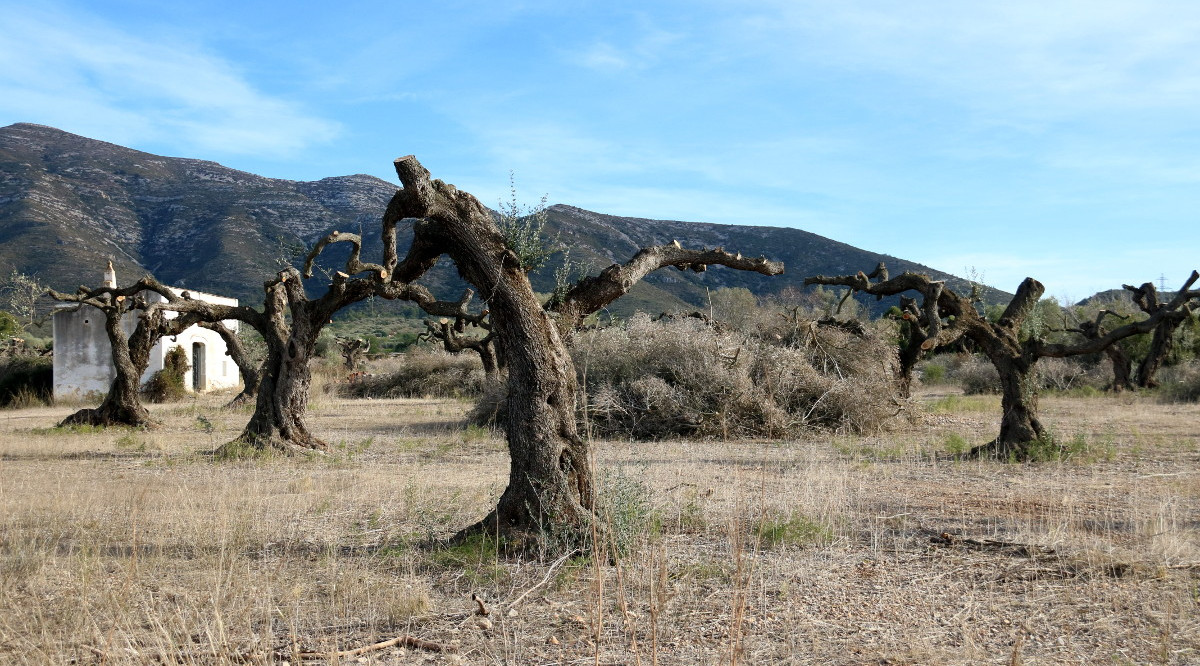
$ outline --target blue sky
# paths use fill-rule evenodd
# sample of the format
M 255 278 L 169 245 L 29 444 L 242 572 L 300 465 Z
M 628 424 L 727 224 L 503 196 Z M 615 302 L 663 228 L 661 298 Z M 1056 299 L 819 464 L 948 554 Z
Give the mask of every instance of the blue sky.
M 719 1 L 339 2 L 0 1 L 0 124 L 34 122 L 155 153 L 207 159 L 266 176 L 302 180 L 363 172 L 393 181 L 392 159 L 414 153 L 433 173 L 493 205 L 506 196 L 510 170 L 526 202 L 541 198 L 611 214 L 695 221 L 792 226 L 959 274 L 974 270 L 990 284 L 1011 292 L 1027 274 L 1042 280 L 1051 296 L 1077 299 L 1099 290 L 1164 278 L 1175 289 L 1200 262 L 1200 3 L 1141 1 Z

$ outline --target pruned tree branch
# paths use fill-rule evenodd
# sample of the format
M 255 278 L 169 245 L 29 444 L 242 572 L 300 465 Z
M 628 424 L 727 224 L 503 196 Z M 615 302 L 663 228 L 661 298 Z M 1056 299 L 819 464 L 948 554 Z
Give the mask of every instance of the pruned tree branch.
M 933 280 L 927 275 L 907 271 L 892 279 L 884 263 L 880 262 L 870 274 L 859 272 L 853 275 L 831 276 L 819 275 L 805 278 L 804 285 L 848 286 L 853 292 L 864 292 L 880 298 L 887 296 L 900 296 L 901 320 L 908 325 L 908 340 L 900 354 L 900 373 L 898 379 L 902 394 L 908 395 L 913 369 L 925 352 L 953 343 L 965 334 L 967 325 L 977 313 L 969 299 L 964 299 L 945 287 L 944 282 Z M 915 299 L 902 295 L 911 290 L 922 295 L 920 306 Z M 953 322 L 944 321 L 942 317 L 954 315 Z M 872 282 L 872 278 L 878 278 L 878 282 Z
M 767 276 L 783 274 L 784 264 L 761 257 L 754 258 L 744 257 L 739 253 L 729 253 L 722 248 L 695 250 L 683 249 L 676 240 L 671 244 L 644 248 L 625 264 L 613 264 L 606 268 L 597 276 L 583 278 L 558 298 L 548 303 L 545 309 L 559 314 L 561 327 L 565 330 L 575 329 L 588 315 L 596 312 L 627 293 L 636 283 L 655 270 L 672 266 L 680 270 L 705 271 L 709 265 L 720 265 L 735 269 L 756 272 Z
M 346 242 L 351 244 L 352 250 L 345 266 L 345 275 L 342 279 L 370 270 L 380 281 L 388 278 L 388 271 L 383 265 L 372 263 L 364 263 L 360 261 L 362 239 L 358 234 L 344 233 L 334 230 L 319 241 L 308 254 L 305 261 L 303 274 L 306 279 L 312 277 L 312 269 L 315 261 L 328 245 L 340 242 Z

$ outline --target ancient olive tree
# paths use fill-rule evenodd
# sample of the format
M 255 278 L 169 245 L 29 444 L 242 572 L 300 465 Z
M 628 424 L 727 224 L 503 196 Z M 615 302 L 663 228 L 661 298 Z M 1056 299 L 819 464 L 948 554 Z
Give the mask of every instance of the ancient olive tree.
M 371 345 L 366 339 L 360 338 L 334 338 L 343 359 L 344 367 L 349 373 L 357 372 L 366 354 L 369 350 Z
M 84 424 L 98 426 L 124 425 L 138 427 L 150 427 L 157 425 L 140 399 L 141 378 L 148 365 L 153 347 L 165 336 L 177 335 L 202 319 L 192 314 L 172 318 L 167 316 L 168 311 L 178 309 L 171 306 L 191 300 L 184 293 L 178 294 L 148 276 L 129 286 L 117 288 L 114 280 L 99 288 L 80 287 L 76 294 L 64 294 L 50 289 L 47 293 L 56 300 L 94 308 L 102 314 L 104 327 L 111 349 L 111 357 L 115 374 L 107 394 L 99 407 L 82 409 L 65 418 L 59 425 Z M 126 326 L 133 324 L 133 332 L 127 332 Z M 156 294 L 162 301 L 151 298 L 148 294 Z
M 675 244 L 642 249 L 629 263 L 612 265 L 597 276 L 583 279 L 560 298 L 544 307 L 535 296 L 522 261 L 508 245 L 487 209 L 476 198 L 436 179 L 412 156 L 398 159 L 394 165 L 404 187 L 393 198 L 384 217 L 385 254 L 394 249 L 394 227 L 401 219 L 416 219 L 413 242 L 405 261 L 408 269 L 392 271 L 394 281 L 415 280 L 443 254 L 449 256 L 464 279 L 483 295 L 498 345 L 507 364 L 509 401 L 506 434 L 510 455 L 509 481 L 493 512 L 465 532 L 484 531 L 513 535 L 533 533 L 550 525 L 575 530 L 591 523 L 594 506 L 593 481 L 587 446 L 575 428 L 576 375 L 559 329 L 570 330 L 586 316 L 621 296 L 649 272 L 669 265 L 698 271 L 713 263 L 772 275 L 782 272 L 782 265 L 762 259 L 748 259 L 719 250 L 686 250 Z M 395 259 L 385 255 L 385 269 Z
M 898 394 L 905 398 L 910 397 L 913 373 L 916 365 L 938 345 L 936 338 L 941 329 L 942 322 L 937 313 L 937 303 L 945 283 L 938 281 L 930 281 L 919 289 L 912 290 L 921 300 L 899 293 L 899 305 L 891 309 L 885 316 L 898 322 L 898 361 L 896 380 Z M 885 263 L 880 261 L 871 273 L 850 276 L 858 283 L 876 280 L 880 283 L 889 283 L 890 275 Z M 839 320 L 831 316 L 817 323 L 829 326 L 849 327 L 852 332 L 855 328 L 863 331 L 861 323 L 854 319 Z M 852 287 L 845 292 L 834 313 L 838 315 L 857 289 Z M 967 299 L 973 303 L 978 301 L 978 287 L 972 284 L 972 290 Z M 820 282 L 806 280 L 805 284 L 828 284 Z M 886 294 L 875 293 L 878 301 Z
M 1141 388 L 1153 388 L 1158 385 L 1156 376 L 1174 347 L 1175 333 L 1180 326 L 1191 314 L 1190 300 L 1200 298 L 1200 290 L 1190 290 L 1200 275 L 1194 272 L 1181 289 L 1168 301 L 1162 301 L 1153 283 L 1147 282 L 1138 287 L 1123 285 L 1124 289 L 1131 292 L 1134 301 L 1143 312 L 1152 317 L 1161 312 L 1165 313 L 1154 328 L 1149 350 L 1137 368 L 1136 384 Z
M 239 439 L 254 446 L 286 450 L 324 449 L 326 445 L 309 432 L 304 420 L 311 383 L 310 363 L 320 331 L 338 309 L 371 296 L 412 301 L 432 316 L 463 318 L 472 294 L 455 301 L 438 301 L 426 287 L 415 283 L 445 255 L 454 262 L 460 275 L 483 296 L 490 333 L 507 365 L 510 415 L 506 432 L 510 455 L 509 483 L 491 514 L 463 533 L 483 530 L 519 536 L 554 525 L 575 530 L 590 523 L 594 506 L 593 483 L 587 447 L 575 429 L 575 373 L 559 333 L 623 294 L 650 271 L 669 266 L 700 271 L 711 263 L 771 275 L 783 272 L 782 264 L 713 250 L 685 250 L 677 244 L 642 249 L 628 264 L 615 265 L 565 291 L 565 296 L 544 307 L 536 299 L 522 260 L 510 247 L 488 210 L 472 196 L 436 179 L 412 156 L 396 159 L 395 168 L 403 186 L 389 202 L 381 223 L 382 259 L 378 264 L 360 261 L 361 237 L 335 231 L 319 241 L 305 259 L 305 276 L 310 278 L 314 261 L 331 243 L 349 243 L 353 248 L 343 270 L 333 273 L 324 296 L 309 298 L 298 270 L 288 267 L 264 286 L 266 296 L 262 310 L 194 301 L 170 303 L 170 308 L 206 322 L 237 318 L 262 334 L 267 348 L 254 414 Z M 397 250 L 397 226 L 407 220 L 413 223 L 413 239 L 403 260 Z
M 209 322 L 238 320 L 254 328 L 264 339 L 267 357 L 247 382 L 248 387 L 257 377 L 254 413 L 236 441 L 258 448 L 285 451 L 327 449 L 327 444 L 309 432 L 305 419 L 312 378 L 309 362 L 315 355 L 316 343 L 321 331 L 335 312 L 349 304 L 370 296 L 385 280 L 375 270 L 372 277 L 350 279 L 349 273 L 341 272 L 334 275 L 325 294 L 319 298 L 309 299 L 299 270 L 288 267 L 264 284 L 264 302 L 261 310 L 245 305 L 232 306 L 201 301 L 174 302 L 165 306 L 198 320 Z M 356 249 L 347 267 L 366 270 L 357 264 L 357 235 L 342 233 L 342 239 L 356 244 Z M 319 250 L 309 254 L 307 264 L 309 270 Z M 251 361 L 243 360 L 247 367 L 252 367 Z
M 479 355 L 487 379 L 496 379 L 504 366 L 503 357 L 498 355 L 495 343 L 496 336 L 492 329 L 490 311 L 485 308 L 473 313 L 469 307 L 475 292 L 468 288 L 456 304 L 457 308 L 452 311 L 440 310 L 442 316 L 437 321 L 425 320 L 426 331 L 421 334 L 418 339 L 437 342 L 448 352 L 454 354 L 470 350 Z M 483 335 L 471 335 L 472 331 L 480 331 Z
M 312 376 L 309 367 L 320 331 L 340 308 L 372 296 L 412 301 L 433 317 L 486 319 L 499 344 L 496 354 L 509 362 L 509 385 L 514 404 L 529 412 L 513 420 L 519 430 L 508 434 L 514 462 L 513 480 L 497 510 L 504 524 L 529 526 L 548 515 L 559 515 L 568 523 L 590 502 L 590 477 L 585 456 L 573 429 L 574 380 L 567 357 L 550 314 L 535 299 L 522 262 L 510 248 L 488 212 L 474 197 L 432 179 L 413 157 L 398 159 L 395 166 L 404 186 L 391 200 L 381 223 L 382 257 L 379 263 L 361 262 L 361 238 L 356 234 L 332 232 L 318 242 L 305 258 L 304 277 L 311 277 L 315 260 L 333 243 L 349 243 L 352 249 L 343 269 L 332 274 L 324 295 L 310 299 L 299 271 L 287 267 L 266 285 L 263 309 L 191 301 L 170 306 L 206 321 L 238 319 L 262 334 L 267 346 L 254 413 L 238 440 L 253 446 L 287 451 L 325 449 L 327 445 L 311 433 L 304 422 Z M 611 267 L 562 303 L 574 304 L 570 312 L 581 317 L 620 296 L 651 269 L 672 265 L 700 270 L 706 262 L 774 274 L 783 268 L 763 259 L 747 259 L 717 250 L 690 251 L 674 246 L 644 249 L 629 265 Z M 440 301 L 417 281 L 444 255 L 449 256 L 462 276 L 485 298 L 486 311 L 474 316 L 466 311 L 470 293 L 457 301 Z M 413 239 L 402 261 L 397 250 L 397 226 L 406 220 L 413 223 Z M 557 509 L 531 509 L 542 504 Z
M 438 255 L 429 256 L 425 246 L 415 241 L 408 259 L 397 261 L 395 225 L 402 219 L 385 220 L 383 230 L 384 260 L 382 264 L 361 262 L 362 238 L 356 234 L 333 231 L 318 241 L 306 257 L 303 274 L 294 267 L 285 268 L 264 285 L 265 298 L 261 310 L 246 306 L 231 306 L 195 301 L 171 304 L 172 308 L 206 321 L 236 319 L 254 328 L 265 341 L 266 356 L 257 374 L 258 382 L 254 412 L 235 443 L 286 452 L 306 450 L 325 451 L 329 445 L 311 433 L 305 420 L 312 381 L 310 363 L 315 357 L 318 338 L 335 313 L 347 306 L 373 296 L 414 301 L 428 312 L 449 311 L 453 304 L 439 302 L 423 286 L 407 283 L 433 267 Z M 335 243 L 349 243 L 352 249 L 342 270 L 332 272 L 324 294 L 310 298 L 303 278 L 311 278 L 316 260 L 326 248 Z
M 806 278 L 805 284 L 839 285 L 876 296 L 889 296 L 915 292 L 924 295 L 925 339 L 919 346 L 925 351 L 948 344 L 962 337 L 972 340 L 989 359 L 999 374 L 1002 387 L 1002 419 L 1000 433 L 995 439 L 972 450 L 971 455 L 1023 460 L 1034 457 L 1038 444 L 1046 441 L 1046 432 L 1037 416 L 1038 385 L 1034 369 L 1038 360 L 1045 357 L 1062 357 L 1098 353 L 1121 339 L 1153 330 L 1164 318 L 1177 316 L 1177 311 L 1169 307 L 1158 310 L 1147 319 L 1117 327 L 1098 337 L 1073 344 L 1051 344 L 1036 336 L 1022 337 L 1022 326 L 1037 306 L 1044 291 L 1043 285 L 1030 277 L 1024 280 L 998 320 L 992 323 L 978 311 L 970 297 L 960 296 L 941 282 L 922 274 L 905 273 L 897 277 L 872 282 L 866 274 L 860 272 L 854 275 L 828 277 L 819 275 Z

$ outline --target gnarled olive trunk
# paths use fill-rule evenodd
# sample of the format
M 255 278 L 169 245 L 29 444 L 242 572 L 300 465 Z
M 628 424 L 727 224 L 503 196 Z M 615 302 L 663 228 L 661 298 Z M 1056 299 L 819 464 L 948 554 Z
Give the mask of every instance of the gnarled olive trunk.
M 509 361 L 506 432 L 510 455 L 510 471 L 508 484 L 495 509 L 477 526 L 488 530 L 498 523 L 506 533 L 534 533 L 544 525 L 560 523 L 576 526 L 588 525 L 594 507 L 593 482 L 587 446 L 577 433 L 574 412 L 576 387 L 574 367 L 552 321 L 540 307 L 522 272 L 520 285 L 511 275 L 501 279 L 511 282 L 493 297 L 492 303 L 497 309 L 492 322 L 502 331 L 500 337 Z
M 115 372 L 109 391 L 99 407 L 81 409 L 64 419 L 59 425 L 88 425 L 104 427 L 118 425 L 149 428 L 158 425 L 140 399 L 141 377 L 149 363 L 150 353 L 161 335 L 160 328 L 163 321 L 160 313 L 141 313 L 141 319 L 131 336 L 127 338 L 122 323 L 123 315 L 128 311 L 114 305 L 111 311 L 105 311 L 104 325 L 111 348 L 111 357 Z
M 896 379 L 897 394 L 903 398 L 910 398 L 914 369 L 917 363 L 921 360 L 925 353 L 919 346 L 919 341 L 910 340 L 909 344 L 899 349 Z
M 1005 460 L 1027 460 L 1031 458 L 1031 445 L 1044 439 L 1045 431 L 1037 417 L 1038 403 L 1038 379 L 1034 370 L 1035 359 L 1029 359 L 1022 355 L 1008 356 L 988 356 L 999 374 L 1002 388 L 1002 418 L 1000 432 L 997 438 L 988 443 L 974 448 L 969 455 L 990 457 Z
M 262 368 L 254 413 L 236 442 L 243 442 L 262 449 L 268 448 L 284 452 L 326 450 L 329 446 L 309 432 L 305 419 L 312 381 L 310 362 L 315 355 L 316 342 L 323 327 L 337 308 L 343 282 L 339 281 L 321 301 L 309 301 L 304 294 L 299 272 L 293 268 L 281 272 L 278 280 L 267 285 L 267 295 L 263 314 L 245 319 L 262 335 L 267 347 L 267 356 Z M 290 311 L 290 322 L 284 311 Z
M 509 415 L 505 426 L 511 462 L 508 483 L 494 510 L 478 523 L 461 531 L 460 537 L 479 532 L 497 533 L 520 544 L 551 526 L 580 538 L 594 519 L 594 488 L 587 444 L 577 435 L 574 411 L 576 385 L 573 365 L 555 324 L 541 306 L 517 257 L 506 245 L 487 210 L 473 196 L 430 178 L 429 172 L 412 156 L 396 160 L 396 170 L 405 187 L 390 204 L 387 219 L 422 218 L 414 227 L 414 246 L 409 257 L 421 251 L 448 254 L 466 280 L 485 296 L 500 346 L 508 367 Z M 424 258 L 412 263 L 428 264 Z
M 269 448 L 284 452 L 328 450 L 328 445 L 310 432 L 305 421 L 312 381 L 310 362 L 314 357 L 318 337 L 335 312 L 348 304 L 362 300 L 373 293 L 378 280 L 350 280 L 350 275 L 343 272 L 336 273 L 326 293 L 319 299 L 311 300 L 306 297 L 299 270 L 288 268 L 266 285 L 266 299 L 262 313 L 240 309 L 232 314 L 253 326 L 262 336 L 267 346 L 267 357 L 262 368 L 255 411 L 236 443 L 248 443 L 259 449 Z M 357 262 L 358 236 L 334 232 L 319 244 L 310 256 L 307 271 L 319 250 L 332 242 L 331 238 L 352 239 L 355 245 L 351 261 Z
M 1156 376 L 1173 348 L 1175 332 L 1187 317 L 1191 315 L 1191 301 L 1200 297 L 1200 292 L 1192 291 L 1191 287 L 1200 279 L 1200 273 L 1194 270 L 1178 292 L 1167 302 L 1162 302 L 1153 282 L 1148 282 L 1136 288 L 1130 285 L 1123 285 L 1124 289 L 1131 291 L 1134 302 L 1155 321 L 1151 343 L 1147 355 L 1139 365 L 1137 376 L 1137 386 L 1144 388 L 1153 388 L 1158 385 Z
M 1183 319 L 1168 319 L 1163 320 L 1153 331 L 1150 347 L 1145 357 L 1139 365 L 1137 375 L 1137 385 L 1142 388 L 1154 388 L 1158 386 L 1157 375 L 1173 349 L 1175 334 Z
M 1134 388 L 1132 380 L 1132 361 L 1119 344 L 1114 344 L 1105 350 L 1105 355 L 1109 359 L 1113 373 L 1113 381 L 1110 388 L 1113 392 L 1117 393 Z
M 259 448 L 269 448 L 285 452 L 300 450 L 327 450 L 327 444 L 310 433 L 304 421 L 313 377 L 308 363 L 316 342 L 306 345 L 299 341 L 282 338 L 268 338 L 268 355 L 264 363 L 256 399 L 256 409 L 238 439 Z

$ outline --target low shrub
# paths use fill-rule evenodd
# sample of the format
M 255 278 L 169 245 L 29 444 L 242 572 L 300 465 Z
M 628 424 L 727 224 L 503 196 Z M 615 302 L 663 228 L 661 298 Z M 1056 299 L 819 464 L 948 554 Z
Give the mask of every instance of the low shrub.
M 1193 361 L 1188 363 L 1174 366 L 1164 369 L 1160 374 L 1160 395 L 1166 400 L 1176 402 L 1200 402 L 1200 362 Z
M 503 427 L 507 412 L 507 386 L 505 381 L 498 379 L 485 382 L 475 406 L 469 413 L 466 418 L 468 424 L 493 428 Z
M 53 389 L 53 361 L 49 356 L 24 355 L 0 358 L 0 406 L 18 408 L 50 403 Z
M 482 364 L 477 355 L 472 352 L 452 354 L 438 348 L 424 347 L 415 347 L 404 354 L 373 363 L 370 373 L 357 378 L 351 383 L 343 383 L 338 386 L 338 392 L 345 397 L 364 398 L 430 397 L 474 397 L 483 394 L 485 379 Z
M 932 385 L 942 384 L 946 377 L 946 366 L 936 362 L 930 362 L 922 365 L 920 378 L 921 384 Z
M 791 546 L 795 547 L 828 546 L 833 540 L 834 534 L 830 526 L 821 521 L 796 513 L 788 515 L 778 515 L 764 516 L 755 531 L 764 546 L 771 547 Z
M 190 366 L 187 353 L 182 347 L 177 346 L 170 349 L 165 356 L 163 369 L 156 371 L 146 383 L 141 388 L 142 395 L 148 401 L 154 403 L 161 403 L 172 402 L 181 400 L 187 396 L 186 384 L 187 376 Z
M 607 527 L 606 535 L 615 556 L 626 556 L 636 544 L 661 529 L 662 518 L 655 510 L 652 492 L 638 474 L 630 474 L 620 468 L 606 468 L 600 470 L 597 481 L 597 512 Z
M 1039 376 L 1039 385 L 1041 389 L 1049 391 L 1087 393 L 1089 389 L 1099 391 L 1112 383 L 1111 364 L 1087 364 L 1078 359 L 1047 357 L 1039 360 L 1035 366 Z
M 1001 393 L 1001 387 L 999 376 L 991 362 L 984 355 L 974 355 L 965 360 L 949 372 L 950 381 L 958 384 L 967 395 Z
M 1045 391 L 1090 393 L 1104 390 L 1112 381 L 1111 366 L 1105 363 L 1089 364 L 1077 359 L 1046 357 L 1038 360 L 1034 367 L 1038 377 L 1038 388 Z M 954 365 L 946 365 L 948 381 L 959 384 L 966 395 L 1001 393 L 1001 385 L 998 373 L 987 357 L 981 354 L 968 357 Z

